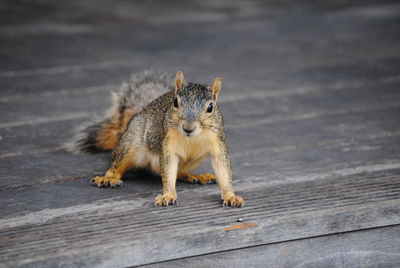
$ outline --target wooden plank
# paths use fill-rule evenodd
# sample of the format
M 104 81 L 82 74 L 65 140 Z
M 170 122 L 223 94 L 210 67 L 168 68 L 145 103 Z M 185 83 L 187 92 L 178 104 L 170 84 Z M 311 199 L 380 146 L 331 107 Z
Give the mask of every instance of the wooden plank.
M 2 108 L 4 111 L 0 117 L 2 121 L 0 124 L 0 128 L 8 128 L 16 126 L 38 124 L 45 122 L 54 122 L 81 118 L 83 122 L 90 120 L 90 116 L 94 117 L 97 113 L 106 111 L 111 105 L 111 95 L 110 91 L 97 92 L 97 96 L 93 97 L 89 96 L 83 97 L 79 95 L 71 95 L 66 98 L 59 96 L 54 96 L 42 99 L 22 100 L 17 101 L 17 103 L 11 102 L 2 103 Z
M 218 33 L 225 32 L 225 35 L 212 36 L 214 42 L 207 43 L 207 49 L 215 52 L 222 49 L 229 43 L 232 48 L 232 53 L 236 50 L 257 50 L 258 59 L 254 57 L 254 64 L 261 66 L 261 58 L 265 63 L 265 58 L 259 55 L 267 54 L 270 65 L 268 69 L 272 71 L 272 66 L 281 67 L 290 67 L 289 62 L 298 66 L 306 64 L 315 65 L 316 62 L 321 63 L 324 59 L 328 65 L 336 62 L 348 63 L 365 60 L 361 56 L 366 54 L 371 47 L 381 45 L 381 49 L 369 56 L 377 60 L 391 58 L 397 55 L 393 42 L 387 38 L 380 40 L 379 44 L 369 35 L 355 37 L 351 35 L 340 34 L 339 29 L 332 29 L 331 24 L 326 23 L 322 24 L 319 16 L 316 14 L 308 20 L 303 16 L 291 18 L 299 23 L 297 27 L 311 26 L 309 35 L 318 34 L 327 41 L 322 43 L 313 43 L 314 54 L 301 55 L 295 50 L 295 46 L 300 41 L 311 44 L 309 36 L 299 34 L 300 29 L 293 26 L 297 24 L 292 24 L 290 28 L 282 22 L 273 24 L 273 29 L 269 32 L 264 30 L 264 35 L 260 36 L 257 32 L 265 29 L 265 24 L 272 21 L 262 19 L 250 26 L 256 31 L 243 31 L 239 21 L 232 21 L 233 26 L 227 26 L 223 24 L 217 25 L 212 23 L 203 25 L 196 32 L 197 38 L 189 30 L 198 24 L 182 25 L 182 30 L 188 35 L 181 47 L 196 48 L 196 55 L 190 50 L 183 49 L 179 54 L 184 54 L 191 59 L 196 58 L 201 63 L 201 57 L 205 51 L 198 40 L 202 38 L 207 42 L 206 38 L 210 38 L 208 33 Z M 105 61 L 104 55 L 124 62 L 128 57 L 131 61 L 135 60 L 132 48 L 144 54 L 149 54 L 172 47 L 173 36 L 166 39 L 164 35 L 169 30 L 160 26 L 160 30 L 156 29 L 157 33 L 150 37 L 144 34 L 126 36 L 123 28 L 118 30 L 101 32 L 92 39 L 84 40 L 76 39 L 77 46 L 83 48 L 89 46 L 97 48 L 89 53 L 82 49 L 86 54 L 82 55 L 79 50 L 71 52 L 74 57 L 67 58 L 61 55 L 57 57 L 49 57 L 38 59 L 28 63 L 34 66 L 32 62 L 41 62 L 45 66 L 56 66 L 61 63 L 69 63 L 87 61 L 96 69 L 96 64 Z M 350 40 L 358 44 L 359 53 L 351 53 L 344 49 L 340 50 L 334 46 L 346 45 Z M 32 47 L 31 50 L 39 50 L 43 46 L 48 46 L 49 40 L 45 38 L 32 38 L 37 47 Z M 285 60 L 281 55 L 271 53 L 271 47 L 280 46 L 289 57 Z M 54 55 L 59 54 L 60 46 L 70 35 L 55 41 L 60 45 L 50 49 Z M 153 51 L 144 49 L 136 44 L 142 38 Z M 362 29 L 369 33 L 374 31 L 365 19 Z M 246 40 L 255 40 L 270 46 L 255 46 L 252 42 Z M 225 58 L 220 58 L 226 69 L 234 67 L 226 64 L 230 62 Z M 127 42 L 114 42 L 123 36 Z M 167 53 L 157 54 L 160 58 L 168 57 Z M 8 76 L 14 71 L 4 71 L 3 76 Z M 93 46 L 93 42 L 101 43 L 103 47 Z M 236 35 L 242 38 L 240 44 L 236 38 L 231 38 Z M 15 65 L 20 59 L 16 59 L 14 54 L 14 62 L 7 60 Z M 337 22 L 341 25 L 346 25 L 346 20 Z M 312 27 L 316 20 L 320 23 L 317 27 Z M 326 53 L 329 48 L 333 49 L 330 55 Z M 339 52 L 341 58 L 335 58 Z M 241 60 L 239 54 L 235 60 Z M 341 32 L 347 28 L 340 28 Z M 221 62 L 214 62 L 219 66 Z M 350 28 L 349 33 L 355 30 Z M 244 63 L 250 64 L 249 60 Z M 19 40 L 12 40 L 14 43 Z M 277 55 L 281 59 L 280 63 Z M 324 50 L 325 54 L 321 54 Z
M 0 204 L 2 205 L 2 209 L 0 213 L 0 218 L 4 219 L 18 215 L 25 215 L 37 212 L 37 211 L 48 212 L 52 217 L 57 214 L 56 211 L 61 211 L 58 213 L 63 213 L 72 209 L 77 212 L 85 210 L 84 206 L 102 206 L 102 203 L 107 203 L 111 200 L 128 201 L 133 198 L 148 196 L 147 202 L 152 202 L 153 196 L 148 192 L 155 191 L 159 191 L 162 187 L 160 178 L 139 171 L 127 173 L 124 187 L 117 189 L 99 189 L 89 184 L 88 179 L 94 174 L 88 174 L 81 171 L 79 177 L 62 177 L 56 178 L 52 177 L 51 180 L 41 182 L 41 184 L 35 184 L 23 187 L 8 189 L 4 189 L 0 190 L 1 194 Z M 25 182 L 29 185 L 29 180 Z M 183 187 L 178 182 L 179 187 Z
M 396 224 L 400 224 L 399 209 L 400 184 L 398 180 L 400 169 L 349 176 L 321 181 L 304 182 L 270 187 L 264 187 L 258 182 L 251 191 L 242 188 L 239 192 L 247 195 L 246 207 L 242 209 L 217 208 L 218 195 L 214 194 L 198 196 L 189 191 L 180 195 L 182 204 L 177 207 L 160 209 L 152 207 L 145 197 L 132 200 L 132 206 L 120 205 L 116 202 L 104 203 L 102 209 L 83 212 L 75 212 L 61 217 L 49 218 L 43 222 L 32 223 L 35 217 L 40 219 L 42 211 L 27 218 L 17 217 L 0 221 L 2 239 L 0 249 L 1 264 L 8 266 L 35 265 L 49 267 L 61 262 L 67 265 L 96 266 L 100 267 L 137 265 L 168 260 L 213 252 L 286 241 L 291 240 Z M 243 218 L 245 223 L 255 223 L 257 227 L 227 231 L 223 228 L 238 224 L 236 218 Z M 99 250 L 105 254 L 98 254 Z
M 91 155 L 87 154 L 73 155 L 59 150 L 50 151 L 36 152 L 32 155 L 28 154 L 23 154 L 1 159 L 0 164 L 0 173 L 4 182 L 0 189 L 5 190 L 12 188 L 31 185 L 53 183 L 59 181 L 75 180 L 85 178 L 89 178 L 96 174 L 102 174 L 109 164 L 109 155 Z
M 362 133 L 365 128 L 351 127 L 343 129 L 343 137 L 334 132 L 329 134 L 331 130 L 327 129 L 326 135 L 319 131 L 309 133 L 300 131 L 309 129 L 309 125 L 286 123 L 275 128 L 268 133 L 269 126 L 259 131 L 272 137 L 260 135 L 243 142 L 242 136 L 249 138 L 253 136 L 245 134 L 252 131 L 237 132 L 228 135 L 234 172 L 236 177 L 261 176 L 267 176 L 271 174 L 280 174 L 284 172 L 306 172 L 317 169 L 324 170 L 362 165 L 366 163 L 373 164 L 384 163 L 398 158 L 400 133 L 397 124 L 392 124 L 392 120 L 387 120 L 388 125 L 382 124 L 377 128 L 370 127 L 370 132 Z M 47 141 L 47 131 L 52 129 L 48 126 L 45 130 L 43 136 L 39 134 L 36 148 L 29 145 L 30 141 L 35 142 L 35 138 L 28 139 L 26 143 L 22 142 L 13 149 L 12 144 L 17 144 L 19 139 L 12 141 L 5 136 L 4 142 L 12 142 L 9 147 L 5 146 L 5 153 L 1 156 L 0 171 L 3 178 L 9 182 L 0 188 L 10 188 L 58 181 L 63 178 L 88 178 L 94 175 L 103 173 L 109 163 L 108 154 L 104 155 L 72 154 L 64 151 L 59 147 L 63 142 L 68 140 L 69 135 L 62 134 L 57 136 L 58 131 L 62 132 L 64 127 L 68 128 L 72 125 L 59 126 L 61 124 L 54 124 L 53 133 L 54 137 Z M 329 120 L 324 124 L 318 124 L 319 128 L 328 127 L 334 127 L 338 124 L 343 124 L 343 117 L 338 117 L 333 120 Z M 370 122 L 371 127 L 380 122 L 380 115 L 376 114 L 377 118 Z M 384 132 L 379 128 L 385 126 L 388 131 Z M 287 134 L 280 134 L 283 128 Z M 306 133 L 301 135 L 293 135 L 293 133 Z M 366 120 L 363 126 L 369 127 Z M 19 133 L 32 133 L 23 131 Z M 11 151 L 7 153 L 7 147 Z M 267 142 L 262 139 L 269 139 Z M 67 134 L 72 132 L 67 130 Z M 52 143 L 56 147 L 51 147 Z
M 31 45 L 28 50 L 22 45 L 28 37 L 24 35 L 4 38 L 3 47 L 5 52 L 2 56 L 5 68 L 2 77 L 12 77 L 13 70 L 8 69 L 13 65 L 25 68 L 30 65 L 34 69 L 31 75 L 35 77 L 39 74 L 38 69 L 46 73 L 45 68 L 38 68 L 39 61 L 43 67 L 48 66 L 48 73 L 65 73 L 74 68 L 59 68 L 65 66 L 92 66 L 89 68 L 101 68 L 104 61 L 113 62 L 120 61 L 122 66 L 128 62 L 148 62 L 149 57 L 156 64 L 154 55 L 162 61 L 164 65 L 176 61 L 176 51 L 172 58 L 170 48 L 180 49 L 179 53 L 190 62 L 196 61 L 199 67 L 208 67 L 218 70 L 230 71 L 238 74 L 246 71 L 242 66 L 237 66 L 236 61 L 247 65 L 252 64 L 255 70 L 272 72 L 278 68 L 280 73 L 295 65 L 301 67 L 330 62 L 336 64 L 340 61 L 349 64 L 358 61 L 358 68 L 365 59 L 364 55 L 369 54 L 368 60 L 391 59 L 397 55 L 396 42 L 396 29 L 380 26 L 384 24 L 390 26 L 393 21 L 383 16 L 377 16 L 373 18 L 383 24 L 370 24 L 370 17 L 357 17 L 357 24 L 353 25 L 355 11 L 339 12 L 329 15 L 340 18 L 333 27 L 329 19 L 318 13 L 304 10 L 290 15 L 293 22 L 288 25 L 287 21 L 274 17 L 262 16 L 254 17 L 246 26 L 235 16 L 227 18 L 229 23 L 200 22 L 202 27 L 198 27 L 195 34 L 191 30 L 199 24 L 195 21 L 180 23 L 180 29 L 187 36 L 177 48 L 174 41 L 177 36 L 169 31 L 170 25 L 158 25 L 158 27 L 149 27 L 149 23 L 129 25 L 129 35 L 125 34 L 127 30 L 124 26 L 109 28 L 91 24 L 97 31 L 88 38 L 81 38 L 87 34 L 74 34 L 58 35 L 39 32 L 39 35 L 29 35 Z M 219 60 L 210 64 L 206 56 L 226 48 L 229 43 L 231 55 L 236 53 L 237 57 L 220 57 Z M 237 9 L 236 16 L 243 12 L 250 14 L 254 12 L 271 12 L 264 7 L 257 9 Z M 346 49 L 349 41 L 358 46 L 357 53 Z M 399 13 L 398 5 L 391 5 L 390 10 L 394 15 Z M 300 44 L 313 46 L 313 53 L 301 48 Z M 33 51 L 40 51 L 50 54 L 47 58 L 35 53 L 26 54 Z M 63 45 L 72 38 L 74 45 L 70 48 Z M 313 42 L 312 36 L 317 36 L 325 42 Z M 355 31 L 364 31 L 366 35 L 351 35 Z M 134 12 L 138 4 L 132 4 L 127 6 Z M 385 37 L 376 41 L 376 31 Z M 381 48 L 371 55 L 371 46 Z M 191 67 L 183 61 L 175 66 Z M 274 47 L 280 47 L 280 53 L 274 53 Z M 242 51 L 253 51 L 253 53 L 238 53 Z M 303 28 L 308 28 L 310 32 L 304 33 Z M 147 34 L 148 30 L 154 31 L 153 35 Z M 26 70 L 21 70 L 21 75 L 26 75 Z M 348 66 L 347 72 L 355 69 Z M 264 31 L 267 24 L 270 31 Z M 138 59 L 143 53 L 147 56 Z M 252 7 L 258 3 L 251 2 Z M 216 13 L 224 13 L 221 9 Z M 67 22 L 66 26 L 74 26 Z M 52 7 L 52 2 L 46 4 Z M 207 43 L 207 49 L 202 45 Z M 28 62 L 28 56 L 33 57 Z M 117 42 L 122 39 L 126 42 Z M 87 47 L 94 48 L 88 51 Z M 81 69 L 77 68 L 79 74 Z
M 82 123 L 85 120 L 91 120 L 87 117 L 84 119 L 73 119 L 30 125 L 28 124 L 17 127 L 7 128 L 0 128 L 0 138 L 1 136 L 0 145 L 0 159 L 22 155 L 29 155 L 33 156 L 38 153 L 42 153 L 48 151 L 60 151 L 64 143 L 71 140 L 77 129 Z
M 247 123 L 250 127 L 244 128 L 238 128 L 230 129 L 229 125 L 236 126 L 227 122 L 227 135 L 231 150 L 234 155 L 238 152 L 237 157 L 244 148 L 253 152 L 274 151 L 274 147 L 290 148 L 299 150 L 307 145 L 316 147 L 335 143 L 339 147 L 344 147 L 348 144 L 363 143 L 368 146 L 368 141 L 381 138 L 390 137 L 395 138 L 396 134 L 399 130 L 397 120 L 398 108 L 388 108 L 388 109 L 336 115 L 325 115 L 320 117 L 302 118 L 296 116 L 290 117 L 277 117 L 278 120 L 264 121 L 260 121 L 261 124 L 250 126 L 253 122 L 250 118 L 243 120 L 242 126 Z
M 396 106 L 400 97 L 399 91 L 397 90 L 398 82 L 386 84 L 384 89 L 377 91 L 377 87 L 382 85 L 376 85 L 362 84 L 350 90 L 345 86 L 340 89 L 334 88 L 330 90 L 323 88 L 313 90 L 300 94 L 294 90 L 286 89 L 280 93 L 254 89 L 248 92 L 248 96 L 242 93 L 237 94 L 227 90 L 221 98 L 221 105 L 226 118 L 232 118 L 243 121 L 251 117 L 254 125 L 258 122 L 278 120 L 282 117 L 290 118 L 296 115 L 303 118 L 317 117 L 326 114 L 345 114 L 352 111 L 359 111 L 377 109 L 391 105 Z M 9 127 L 44 121 L 48 118 L 55 120 L 70 116 L 85 116 L 85 111 L 90 113 L 105 111 L 110 105 L 110 91 L 119 89 L 105 86 L 98 89 L 94 88 L 79 91 L 77 90 L 61 92 L 59 94 L 50 93 L 24 97 L 24 95 L 13 98 L 3 98 L 2 105 L 4 111 L 0 116 L 1 122 L 0 127 Z M 234 121 L 230 123 L 236 127 L 247 127 L 241 126 Z M 241 109 L 235 108 L 240 101 Z M 265 114 L 270 115 L 265 119 Z
M 392 103 L 392 99 L 397 99 L 398 91 L 390 89 L 384 90 L 379 95 L 379 99 L 373 94 L 365 93 L 361 87 L 349 93 L 331 92 L 315 92 L 308 94 L 284 93 L 277 95 L 266 95 L 263 99 L 229 94 L 221 99 L 221 108 L 225 116 L 226 129 L 229 139 L 233 139 L 232 148 L 236 152 L 236 145 L 244 145 L 248 148 L 258 149 L 261 142 L 266 146 L 279 146 L 310 143 L 310 139 L 334 139 L 359 136 L 367 131 L 369 135 L 384 132 L 395 132 L 399 130 L 396 123 L 399 111 L 396 102 Z M 0 126 L 0 134 L 2 146 L 0 150 L 0 158 L 13 154 L 56 147 L 71 139 L 79 126 L 90 121 L 111 105 L 107 86 L 98 93 L 95 87 L 96 96 L 85 96 L 85 92 L 74 91 L 67 94 L 65 99 L 52 94 L 27 99 L 21 98 L 8 101 L 5 106 L 7 111 L 0 116 L 4 119 Z M 356 102 L 348 101 L 361 94 L 367 95 Z M 323 105 L 331 105 L 333 109 L 325 110 Z M 322 105 L 310 105 L 317 99 Z M 250 109 L 254 102 L 257 108 Z M 309 132 L 313 128 L 318 128 L 317 131 Z M 239 102 L 242 109 L 236 109 Z M 243 136 L 250 138 L 242 141 Z M 263 117 L 264 114 L 269 114 L 267 118 Z M 292 107 L 287 110 L 283 107 Z
M 258 113 L 261 114 L 268 113 L 270 122 L 266 122 L 254 131 L 254 127 L 239 128 L 239 131 L 230 129 L 227 124 L 228 135 L 231 139 L 231 146 L 234 157 L 240 157 L 240 152 L 252 150 L 260 152 L 281 150 L 273 147 L 292 147 L 296 149 L 319 145 L 309 141 L 318 139 L 322 146 L 332 138 L 331 144 L 349 142 L 345 137 L 351 137 L 356 140 L 372 140 L 377 138 L 394 135 L 395 140 L 397 129 L 397 108 L 393 108 L 366 113 L 344 115 L 340 114 L 342 110 L 338 109 L 339 115 L 322 118 L 316 121 L 302 120 L 298 123 L 293 121 L 294 115 L 279 116 L 279 107 L 289 103 L 291 107 L 304 106 L 300 109 L 308 109 L 308 104 L 316 97 L 315 93 L 311 96 L 295 95 L 282 102 L 278 101 L 272 105 L 260 105 L 260 109 L 269 109 Z M 28 150 L 32 150 L 31 153 L 41 153 L 53 150 L 68 139 L 68 135 L 73 136 L 72 131 L 68 129 L 78 124 L 68 120 L 65 125 L 61 123 L 49 124 L 45 126 L 26 126 L 15 132 L 11 129 L 3 130 L 1 136 L 5 145 L 2 157 L 15 156 L 29 154 Z M 235 108 L 236 103 L 226 103 L 222 105 L 228 123 L 232 120 L 243 121 L 249 121 L 249 115 Z M 351 94 L 347 93 L 337 98 L 336 103 L 341 103 L 343 99 L 349 99 L 362 93 L 362 89 L 357 89 Z M 375 96 L 367 93 L 367 97 L 358 102 L 360 109 L 367 105 L 366 111 L 371 110 L 366 100 L 375 101 Z M 318 93 L 319 101 L 331 102 L 333 98 L 330 93 Z M 396 98 L 396 92 L 389 89 L 378 100 Z M 243 101 L 242 98 L 241 103 L 246 106 L 251 104 L 254 100 Z M 276 124 L 283 120 L 288 120 L 288 124 Z M 261 140 L 266 148 L 259 150 Z M 277 115 L 275 120 L 271 120 L 273 111 Z M 308 130 L 317 127 L 318 131 L 309 132 Z M 80 95 L 73 95 L 75 100 L 79 100 Z M 359 133 L 365 134 L 365 129 L 368 129 L 367 135 L 360 135 Z M 44 135 L 50 135 L 50 138 L 43 139 Z M 318 111 L 324 111 L 322 107 L 317 107 Z M 106 102 L 106 96 L 99 96 Z M 24 133 L 30 133 L 27 140 Z M 241 140 L 242 136 L 249 137 L 245 140 Z M 17 141 L 20 138 L 24 138 L 24 142 Z M 300 110 L 296 109 L 293 113 L 297 114 Z M 384 122 L 380 122 L 382 118 L 386 118 Z M 238 126 L 233 122 L 231 126 Z M 381 132 L 381 128 L 385 129 L 385 132 Z M 45 102 L 51 103 L 53 101 L 49 100 Z M 274 124 L 272 128 L 267 125 Z M 44 106 L 40 102 L 38 106 Z M 11 139 L 16 139 L 13 143 Z M 368 146 L 368 142 L 363 145 Z M 36 147 L 31 146 L 36 143 Z M 295 134 L 302 133 L 302 135 Z
M 397 267 L 400 262 L 400 225 L 346 233 L 291 241 L 275 244 L 247 248 L 181 259 L 167 262 L 163 262 L 151 265 L 149 267 L 228 267 L 243 267 L 247 266 L 256 267 L 363 267 Z
M 121 62 L 117 63 L 113 62 L 109 62 L 108 64 L 101 63 L 91 64 L 97 67 L 93 69 L 88 68 L 68 66 L 63 68 L 59 67 L 58 69 L 54 67 L 56 70 L 60 69 L 65 70 L 60 74 L 55 71 L 51 74 L 43 75 L 32 74 L 21 77 L 5 77 L 0 80 L 0 96 L 5 97 L 12 97 L 13 95 L 34 94 L 39 94 L 49 92 L 55 92 L 67 89 L 75 89 L 108 85 L 114 85 L 118 86 L 124 81 L 128 80 L 131 74 L 141 70 L 150 66 L 156 66 L 152 59 L 149 57 L 140 56 L 142 57 L 137 57 L 137 61 Z M 144 66 L 141 62 L 149 62 L 149 66 Z
M 117 189 L 97 189 L 89 184 L 89 178 L 94 174 L 90 174 L 85 178 L 85 173 L 81 171 L 80 177 L 54 177 L 50 179 L 41 181 L 33 180 L 33 182 L 26 180 L 24 187 L 15 187 L 1 190 L 1 203 L 3 208 L 0 212 L 1 217 L 10 217 L 14 215 L 23 215 L 38 211 L 49 211 L 49 214 L 54 213 L 54 209 L 60 209 L 63 213 L 66 208 L 70 207 L 77 206 L 77 211 L 81 207 L 96 201 L 98 204 L 103 203 L 107 203 L 109 201 L 101 201 L 105 198 L 111 198 L 115 200 L 126 200 L 146 196 L 145 202 L 152 203 L 154 197 L 161 189 L 161 181 L 159 177 L 140 172 L 140 171 L 127 173 L 124 177 L 124 187 Z M 387 161 L 380 164 L 372 162 L 365 162 L 358 166 L 354 164 L 345 163 L 328 167 L 311 166 L 306 169 L 299 167 L 287 169 L 281 168 L 277 170 L 271 170 L 267 169 L 268 173 L 258 176 L 253 172 L 251 174 L 249 169 L 234 175 L 234 182 L 236 190 L 251 191 L 257 188 L 257 184 L 269 186 L 274 186 L 311 181 L 322 181 L 327 179 L 338 178 L 345 176 L 353 176 L 360 173 L 366 174 L 380 172 L 400 168 L 400 162 L 391 162 Z M 178 182 L 177 187 L 179 195 L 189 193 L 203 196 L 203 193 L 211 195 L 218 193 L 218 185 L 212 185 L 201 186 Z M 208 171 L 207 169 L 199 169 L 203 172 Z M 252 175 L 245 176 L 247 172 Z
M 187 74 L 195 81 L 203 82 L 212 81 L 214 75 L 222 75 L 224 79 L 224 86 L 230 90 L 246 88 L 251 89 L 278 88 L 276 89 L 313 86 L 317 83 L 322 87 L 329 87 L 336 84 L 340 81 L 345 81 L 351 83 L 362 81 L 378 81 L 386 77 L 397 76 L 399 63 L 396 56 L 382 60 L 377 59 L 376 62 L 385 66 L 383 70 L 376 70 L 367 65 L 359 66 L 363 63 L 333 63 L 328 67 L 323 65 L 309 66 L 303 66 L 293 69 L 292 64 L 282 66 L 278 71 L 274 65 L 265 65 L 264 61 L 253 65 L 256 70 L 250 72 L 224 67 L 236 64 L 232 60 L 226 59 L 217 66 L 212 68 L 205 74 L 199 71 L 195 66 L 186 64 L 182 66 L 168 64 L 172 59 L 170 55 L 165 55 L 165 58 L 146 56 L 135 57 L 133 61 L 110 64 L 101 63 L 93 64 L 96 68 L 105 64 L 105 68 L 82 70 L 72 71 L 60 74 L 42 75 L 38 80 L 38 74 L 20 78 L 6 77 L 0 80 L 0 96 L 10 96 L 14 94 L 37 93 L 44 91 L 55 91 L 70 88 L 80 88 L 108 84 L 120 85 L 121 81 L 127 80 L 130 74 L 146 68 L 160 68 L 160 61 L 165 63 L 162 68 L 172 73 L 178 68 L 184 69 Z M 269 77 L 264 77 L 263 72 L 271 73 Z M 254 58 L 248 57 L 247 61 L 253 62 Z M 140 63 L 147 62 L 146 66 Z M 266 53 L 260 51 L 261 55 Z M 196 55 L 202 57 L 206 55 Z M 181 53 L 189 53 L 184 51 Z

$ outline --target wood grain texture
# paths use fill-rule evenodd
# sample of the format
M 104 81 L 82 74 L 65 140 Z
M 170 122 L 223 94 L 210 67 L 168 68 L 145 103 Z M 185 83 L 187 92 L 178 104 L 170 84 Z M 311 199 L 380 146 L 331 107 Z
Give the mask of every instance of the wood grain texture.
M 35 223 L 29 222 L 35 217 L 40 217 L 40 212 L 25 219 L 17 217 L 10 221 L 1 223 L 1 255 L 3 265 L 20 265 L 25 263 L 30 265 L 51 266 L 69 259 L 70 266 L 80 264 L 101 266 L 114 265 L 121 266 L 136 265 L 236 248 L 280 242 L 290 240 L 396 224 L 400 224 L 399 209 L 400 184 L 398 180 L 400 169 L 372 173 L 366 177 L 362 174 L 320 181 L 305 182 L 274 187 L 262 187 L 262 183 L 245 187 L 239 191 L 247 198 L 246 207 L 242 209 L 234 209 L 218 208 L 217 194 L 207 194 L 194 198 L 191 192 L 180 193 L 182 206 L 163 209 L 154 208 L 151 201 L 137 197 L 130 206 L 119 206 L 117 201 L 99 210 L 93 207 L 91 211 L 76 212 Z M 237 218 L 243 218 L 245 222 L 256 223 L 257 227 L 225 231 L 222 229 L 233 225 Z M 79 258 L 75 259 L 76 254 L 84 255 L 86 259 Z M 107 255 L 98 254 L 97 251 L 106 251 Z M 134 252 L 133 256 L 127 253 Z
M 390 226 L 381 228 L 327 236 L 299 240 L 255 247 L 212 254 L 208 254 L 201 256 L 181 259 L 169 262 L 163 262 L 146 266 L 147 267 L 243 267 L 247 266 L 256 267 L 335 267 L 397 267 L 400 262 L 400 230 L 399 226 Z

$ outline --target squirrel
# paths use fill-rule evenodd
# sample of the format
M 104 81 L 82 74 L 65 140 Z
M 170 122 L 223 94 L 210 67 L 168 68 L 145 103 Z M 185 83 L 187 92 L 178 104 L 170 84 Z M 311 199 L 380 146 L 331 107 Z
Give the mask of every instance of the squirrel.
M 77 149 L 88 152 L 112 151 L 111 165 L 104 176 L 98 176 L 91 179 L 91 184 L 100 187 L 111 187 L 122 186 L 123 182 L 121 178 L 126 170 L 134 168 L 144 168 L 162 177 L 162 193 L 155 198 L 154 206 L 165 206 L 177 204 L 176 183 L 177 179 L 185 182 L 205 184 L 217 181 L 220 187 L 223 206 L 242 207 L 245 201 L 233 191 L 231 164 L 227 149 L 222 115 L 217 105 L 217 100 L 221 89 L 222 81 L 220 77 L 216 77 L 211 87 L 200 84 L 186 82 L 183 74 L 180 70 L 176 74 L 173 86 L 168 86 L 170 83 L 166 74 L 149 70 L 132 76 L 131 82 L 123 85 L 121 93 L 114 98 L 114 106 L 108 116 L 100 121 L 87 127 L 75 144 Z M 191 173 L 206 157 L 210 157 L 216 176 L 208 173 L 197 175 Z

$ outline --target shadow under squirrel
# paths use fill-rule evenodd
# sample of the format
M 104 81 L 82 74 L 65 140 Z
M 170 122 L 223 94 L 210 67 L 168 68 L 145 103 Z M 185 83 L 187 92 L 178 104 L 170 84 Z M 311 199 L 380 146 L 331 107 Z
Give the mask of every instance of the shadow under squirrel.
M 75 149 L 88 152 L 112 151 L 112 163 L 104 176 L 91 179 L 91 183 L 99 187 L 115 187 L 124 184 L 121 179 L 125 171 L 132 168 L 144 168 L 162 177 L 163 192 L 155 198 L 155 206 L 165 206 L 177 204 L 177 196 L 175 186 L 177 179 L 187 182 L 204 184 L 216 181 L 220 187 L 223 206 L 241 207 L 245 201 L 239 196 L 235 195 L 232 183 L 232 175 L 230 159 L 227 150 L 222 115 L 216 104 L 221 87 L 221 78 L 216 78 L 211 87 L 204 85 L 192 83 L 186 83 L 182 72 L 177 71 L 173 88 L 169 87 L 170 82 L 166 74 L 151 71 L 145 71 L 133 76 L 130 82 L 124 85 L 120 94 L 116 94 L 114 100 L 115 104 L 108 116 L 97 123 L 89 126 L 83 131 L 75 144 Z M 211 157 L 211 163 L 216 175 L 208 174 L 195 175 L 189 172 L 197 167 L 207 156 Z

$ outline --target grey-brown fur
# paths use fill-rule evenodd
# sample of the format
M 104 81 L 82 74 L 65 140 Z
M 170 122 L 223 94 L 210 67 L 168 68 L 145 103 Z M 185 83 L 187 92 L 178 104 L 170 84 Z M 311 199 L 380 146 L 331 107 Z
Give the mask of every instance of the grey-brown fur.
M 122 184 L 122 176 L 128 168 L 145 168 L 161 176 L 163 184 L 163 194 L 156 197 L 155 202 L 156 206 L 175 204 L 177 199 L 175 184 L 178 177 L 182 178 L 199 177 L 202 181 L 206 177 L 217 181 L 220 186 L 223 205 L 236 206 L 243 206 L 243 199 L 239 196 L 235 196 L 232 183 L 232 175 L 229 156 L 227 151 L 222 116 L 216 103 L 221 86 L 221 78 L 216 78 L 211 88 L 204 85 L 185 82 L 182 72 L 178 71 L 175 78 L 175 87 L 170 87 L 168 92 L 167 82 L 163 85 L 163 80 L 152 81 L 153 73 L 139 83 L 128 86 L 123 92 L 111 118 L 113 126 L 99 124 L 100 141 L 102 145 L 112 146 L 113 150 L 111 167 L 107 171 L 104 176 L 92 178 L 91 182 L 98 187 L 115 187 Z M 211 156 L 211 161 L 216 175 L 194 175 L 189 172 L 196 168 L 207 156 Z M 126 129 L 118 129 L 118 123 L 119 117 L 121 122 L 125 122 Z M 162 90 L 154 91 L 157 86 L 162 86 Z M 148 88 L 142 92 L 134 89 Z M 126 109 L 135 113 L 126 114 Z M 164 90 L 167 92 L 161 95 L 157 95 Z M 141 100 L 143 103 L 134 103 Z M 150 102 L 151 97 L 156 97 Z M 129 117 L 129 121 L 125 120 Z
M 120 148 L 126 147 L 128 141 L 131 142 L 126 136 L 135 135 L 134 142 L 132 145 L 139 148 L 143 145 L 151 152 L 160 155 L 162 142 L 167 129 L 174 127 L 178 127 L 172 118 L 173 106 L 175 95 L 174 89 L 171 90 L 154 100 L 132 119 L 125 134 L 121 138 L 121 146 L 118 146 L 113 154 L 118 156 Z M 188 83 L 178 94 L 181 99 L 181 103 L 184 113 L 184 119 L 196 119 L 203 110 L 204 104 L 208 101 L 212 99 L 211 88 L 200 84 Z M 214 107 L 215 110 L 212 115 L 212 124 L 208 125 L 202 125 L 203 128 L 207 128 L 220 134 L 224 141 L 223 126 L 223 117 L 216 104 Z M 140 130 L 141 134 L 136 132 Z
M 172 77 L 161 71 L 147 70 L 143 71 L 132 75 L 129 81 L 122 84 L 121 89 L 117 92 L 113 92 L 113 105 L 103 116 L 92 121 L 87 124 L 80 126 L 78 133 L 72 142 L 66 144 L 66 149 L 70 151 L 77 152 L 81 151 L 94 153 L 104 151 L 104 150 L 97 145 L 97 136 L 98 136 L 103 124 L 111 123 L 116 118 L 122 122 L 122 117 L 125 110 L 129 109 L 135 114 L 139 113 L 141 110 L 158 97 L 169 91 Z

